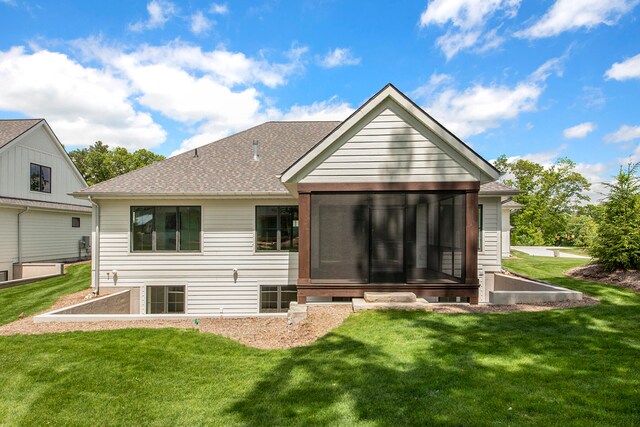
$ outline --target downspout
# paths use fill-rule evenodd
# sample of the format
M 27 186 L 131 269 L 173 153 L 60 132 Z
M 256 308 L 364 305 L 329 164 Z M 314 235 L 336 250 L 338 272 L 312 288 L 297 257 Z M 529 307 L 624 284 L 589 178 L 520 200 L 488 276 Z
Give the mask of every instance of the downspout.
M 94 235 L 92 243 L 92 270 L 91 277 L 95 295 L 99 295 L 100 287 L 100 276 L 99 278 L 100 271 L 100 206 L 93 200 L 91 196 L 88 196 L 88 199 L 95 208 L 95 226 Z
M 21 264 L 22 260 L 22 256 L 21 229 L 21 215 L 29 211 L 31 207 L 25 207 L 25 210 L 22 211 L 18 213 L 17 218 L 17 225 L 18 243 L 17 241 L 18 247 L 18 264 Z

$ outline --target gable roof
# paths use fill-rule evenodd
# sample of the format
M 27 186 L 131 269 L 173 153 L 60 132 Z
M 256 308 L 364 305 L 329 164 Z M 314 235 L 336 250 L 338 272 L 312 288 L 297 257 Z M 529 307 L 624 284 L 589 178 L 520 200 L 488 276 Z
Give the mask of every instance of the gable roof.
M 315 159 L 332 149 L 332 146 L 340 142 L 340 138 L 355 126 L 377 107 L 389 100 L 400 106 L 424 126 L 452 148 L 481 172 L 485 176 L 484 183 L 499 179 L 500 173 L 492 164 L 487 161 L 451 132 L 432 117 L 394 86 L 390 83 L 366 102 L 327 136 L 288 168 L 282 175 L 282 181 L 288 183 L 295 183 L 309 172 L 309 167 Z
M 102 194 L 123 195 L 255 195 L 259 194 L 268 195 L 289 196 L 288 192 L 279 179 L 281 172 L 334 129 L 341 122 L 316 122 L 268 122 L 198 148 L 198 158 L 192 150 L 95 185 L 74 194 L 79 195 L 98 195 Z M 252 156 L 252 143 L 255 139 L 259 144 L 259 160 L 255 161 Z
M 6 120 L 0 120 L 0 148 L 8 144 L 42 121 L 44 119 L 10 119 Z
M 492 182 L 481 185 L 480 194 L 484 195 L 507 196 L 514 196 L 523 192 L 511 186 L 508 186 L 501 183 L 496 181 L 497 182 Z

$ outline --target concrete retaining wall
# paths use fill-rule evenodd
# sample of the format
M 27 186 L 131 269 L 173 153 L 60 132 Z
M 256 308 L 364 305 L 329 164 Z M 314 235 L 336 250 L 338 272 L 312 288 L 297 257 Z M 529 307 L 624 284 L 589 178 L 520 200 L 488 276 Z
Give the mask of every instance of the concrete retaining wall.
M 22 264 L 13 264 L 13 279 L 24 279 L 41 277 L 46 276 L 60 275 L 64 274 L 64 263 L 22 263 Z
M 494 276 L 494 290 L 490 292 L 490 303 L 498 305 L 527 304 L 536 304 L 548 302 L 556 302 L 582 300 L 582 293 L 564 288 L 523 278 L 521 277 L 496 273 Z
M 105 296 L 100 298 L 94 299 L 66 308 L 54 312 L 49 314 L 56 315 L 79 314 L 130 314 L 130 290 L 125 290 L 120 292 Z

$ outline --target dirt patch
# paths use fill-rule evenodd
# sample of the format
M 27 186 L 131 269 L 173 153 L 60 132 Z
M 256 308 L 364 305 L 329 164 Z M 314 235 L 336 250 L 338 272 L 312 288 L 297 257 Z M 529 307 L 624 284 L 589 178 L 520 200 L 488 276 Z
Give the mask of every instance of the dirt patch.
M 569 276 L 580 279 L 595 282 L 618 286 L 630 289 L 640 293 L 640 270 L 621 270 L 609 271 L 605 270 L 603 266 L 599 264 L 593 264 L 570 269 L 567 273 Z

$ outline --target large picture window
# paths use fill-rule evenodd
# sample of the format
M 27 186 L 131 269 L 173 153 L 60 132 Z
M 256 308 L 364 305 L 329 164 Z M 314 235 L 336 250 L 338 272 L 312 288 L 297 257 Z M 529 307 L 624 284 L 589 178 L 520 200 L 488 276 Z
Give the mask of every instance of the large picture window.
M 200 251 L 201 219 L 201 206 L 161 206 L 155 207 L 151 206 L 131 207 L 131 251 L 179 251 L 183 252 Z
M 31 163 L 30 166 L 30 190 L 40 192 L 51 193 L 51 168 L 37 164 Z
M 147 286 L 147 314 L 176 314 L 185 312 L 185 286 Z
M 256 206 L 256 251 L 285 251 L 298 252 L 298 206 Z

